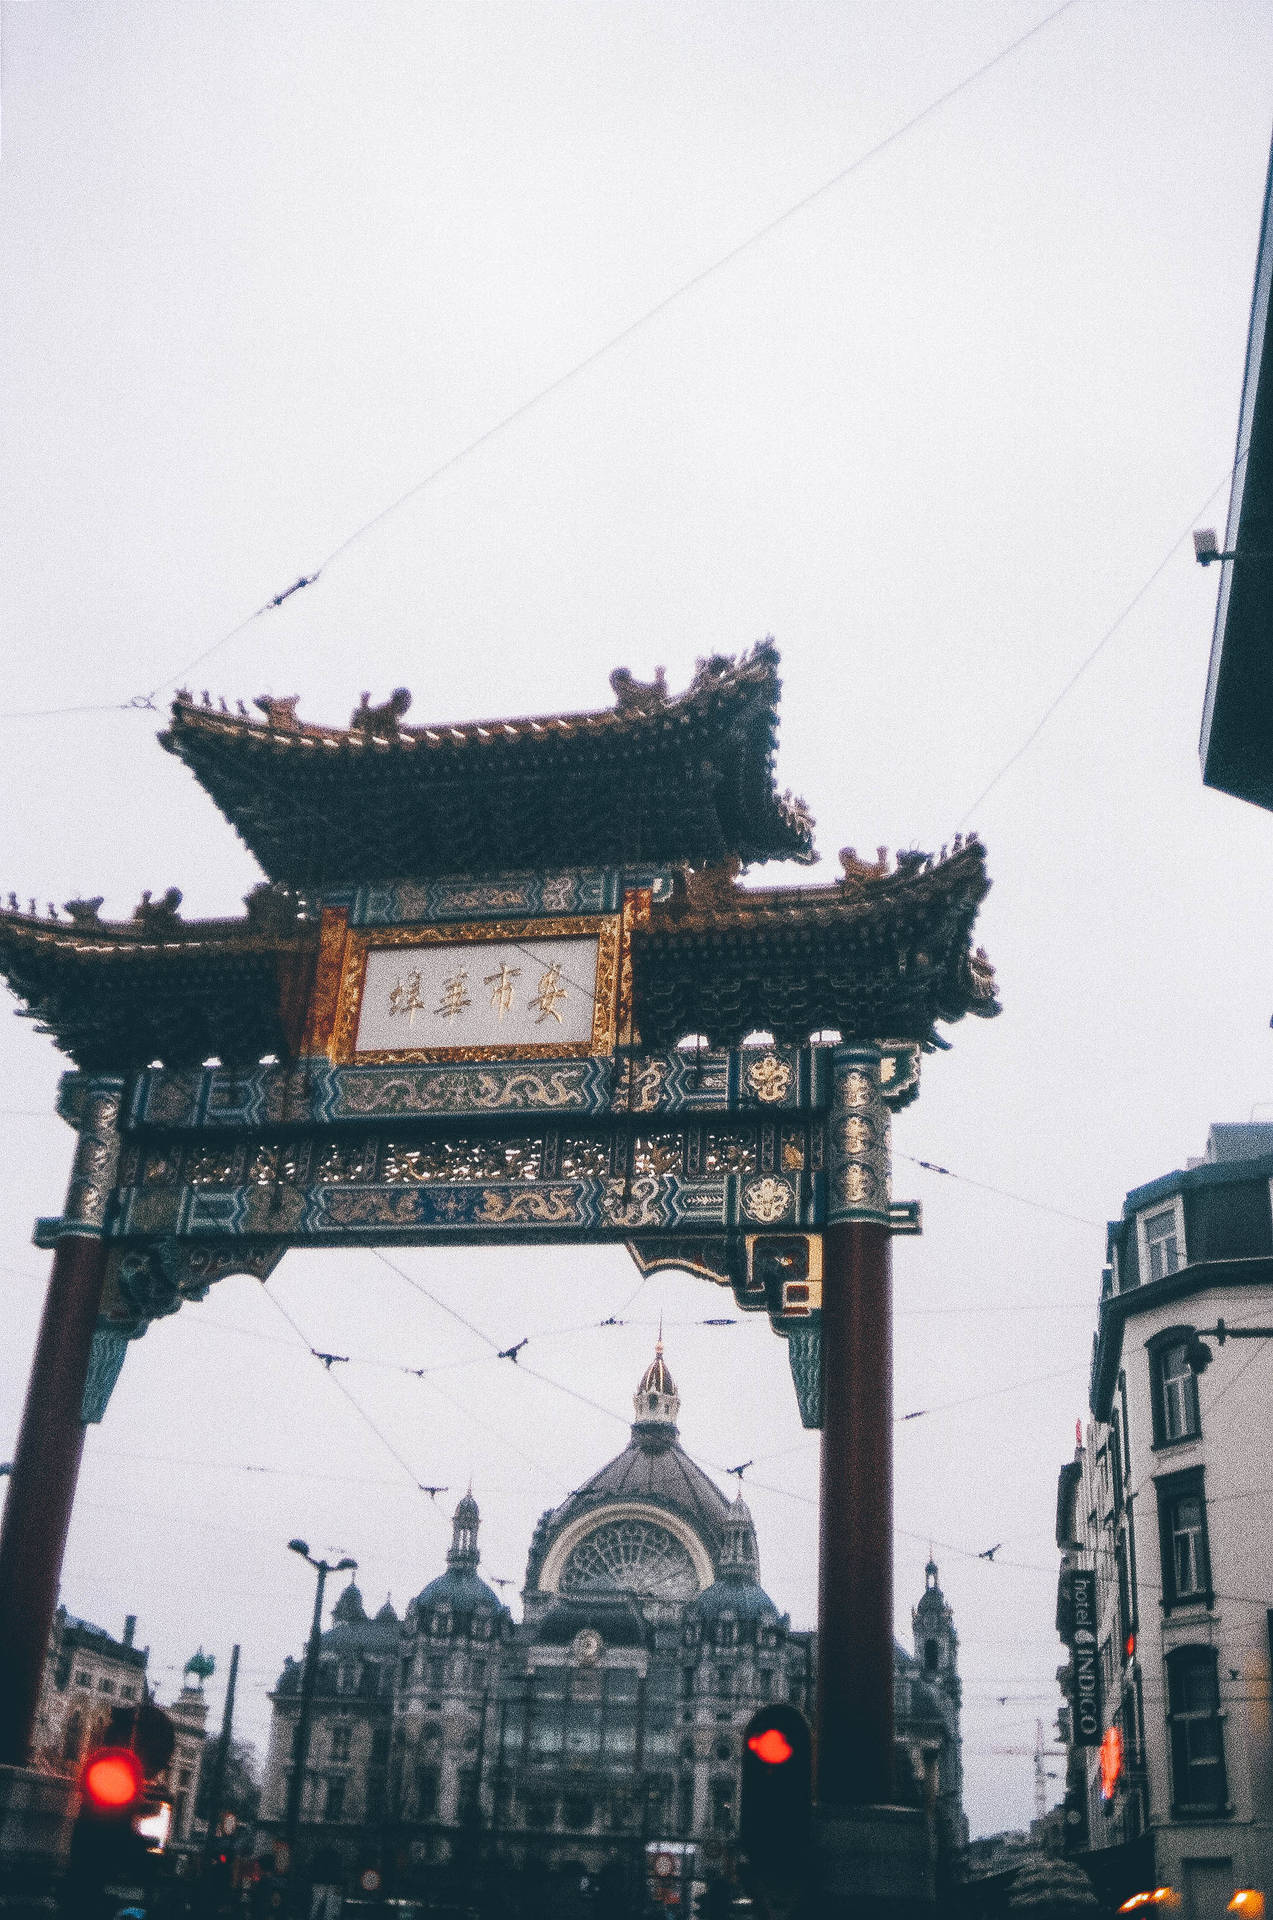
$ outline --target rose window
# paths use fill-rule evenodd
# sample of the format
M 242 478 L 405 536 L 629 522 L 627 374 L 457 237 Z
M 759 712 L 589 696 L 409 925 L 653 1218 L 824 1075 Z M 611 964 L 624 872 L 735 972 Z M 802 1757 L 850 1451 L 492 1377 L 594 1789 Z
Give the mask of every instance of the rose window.
M 680 1602 L 692 1598 L 700 1589 L 692 1558 L 686 1548 L 667 1528 L 641 1519 L 620 1519 L 600 1524 L 578 1543 L 567 1558 L 560 1577 L 559 1590 L 565 1594 L 605 1591 L 621 1591 Z

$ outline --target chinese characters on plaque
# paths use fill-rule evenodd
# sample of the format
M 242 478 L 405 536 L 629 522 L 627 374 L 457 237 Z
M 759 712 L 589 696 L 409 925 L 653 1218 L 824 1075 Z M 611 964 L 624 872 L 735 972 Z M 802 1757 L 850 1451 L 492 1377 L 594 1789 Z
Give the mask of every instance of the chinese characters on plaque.
M 552 937 L 513 942 L 506 939 L 373 948 L 368 952 L 355 1047 L 358 1054 L 479 1048 L 510 1049 L 532 1046 L 550 1051 L 562 1044 L 587 1043 L 593 1035 L 600 941 L 596 934 L 579 937 Z

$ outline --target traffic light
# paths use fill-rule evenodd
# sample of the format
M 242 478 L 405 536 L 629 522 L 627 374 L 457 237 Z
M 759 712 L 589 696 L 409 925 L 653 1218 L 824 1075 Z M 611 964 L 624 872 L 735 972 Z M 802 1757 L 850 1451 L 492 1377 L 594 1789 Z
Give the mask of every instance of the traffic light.
M 108 1746 L 89 1751 L 80 1774 L 81 1807 L 72 1835 L 66 1882 L 73 1902 L 69 1910 L 90 1920 L 99 1915 L 115 1914 L 125 1899 L 144 1896 L 152 1865 L 147 1839 L 136 1831 L 137 1820 L 147 1812 L 145 1769 L 138 1755 L 126 1746 Z
M 762 1876 L 796 1878 L 804 1868 L 808 1849 L 812 1792 L 811 1738 L 807 1721 L 795 1707 L 776 1704 L 757 1712 L 744 1730 L 740 1831 L 740 1842 L 754 1870 Z

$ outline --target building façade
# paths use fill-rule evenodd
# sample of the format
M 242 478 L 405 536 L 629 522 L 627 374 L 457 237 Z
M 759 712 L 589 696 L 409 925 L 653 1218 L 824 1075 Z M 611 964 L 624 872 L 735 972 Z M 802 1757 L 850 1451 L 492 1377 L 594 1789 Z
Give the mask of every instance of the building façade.
M 1203 1158 L 1132 1191 L 1109 1234 L 1091 1382 L 1091 1419 L 1058 1484 L 1057 1541 L 1063 1552 L 1057 1627 L 1072 1651 L 1061 1675 L 1068 1694 L 1067 1838 L 1103 1891 L 1118 1900 L 1162 1884 L 1175 1889 L 1190 1920 L 1221 1912 L 1237 1888 L 1273 1886 L 1273 1742 L 1269 1726 L 1270 1642 L 1273 1637 L 1273 1472 L 1267 1411 L 1273 1376 L 1273 1342 L 1251 1334 L 1273 1324 L 1273 1126 L 1216 1125 Z
M 479 1574 L 478 1504 L 467 1494 L 456 1509 L 447 1566 L 397 1615 L 388 1603 L 370 1618 L 353 1583 L 338 1597 L 322 1639 L 301 1811 L 301 1848 L 339 1857 L 347 1884 L 374 1865 L 390 1887 L 412 1888 L 471 1847 L 510 1866 L 575 1864 L 586 1874 L 660 1846 L 704 1872 L 722 1863 L 737 1829 L 743 1730 L 759 1708 L 779 1701 L 812 1711 L 816 1636 L 793 1629 L 761 1585 L 755 1528 L 742 1494 L 731 1502 L 680 1446 L 676 1424 L 680 1401 L 660 1345 L 633 1398 L 636 1419 L 626 1448 L 538 1523 L 531 1541 L 520 1623 Z M 913 1618 L 915 1654 L 894 1648 L 899 1769 L 910 1797 L 926 1801 L 948 1845 L 964 1842 L 956 1631 L 932 1563 Z M 261 1840 L 282 1835 L 302 1667 L 289 1658 L 272 1696 L 273 1721 L 262 1803 Z

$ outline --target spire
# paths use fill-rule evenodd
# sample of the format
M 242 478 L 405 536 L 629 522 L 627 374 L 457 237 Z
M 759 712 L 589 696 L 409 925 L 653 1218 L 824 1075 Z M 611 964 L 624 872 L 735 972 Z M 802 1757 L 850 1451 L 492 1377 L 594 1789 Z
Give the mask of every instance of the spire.
M 447 1557 L 448 1566 L 475 1571 L 479 1560 L 477 1537 L 480 1518 L 479 1510 L 470 1488 L 457 1506 L 453 1518 L 453 1538 Z
M 660 1319 L 659 1336 L 655 1346 L 655 1357 L 642 1376 L 634 1396 L 635 1428 L 641 1430 L 639 1438 L 647 1439 L 665 1436 L 670 1439 L 675 1437 L 675 1424 L 680 1405 L 680 1398 L 663 1356 L 662 1324 Z
M 758 1550 L 753 1520 L 740 1488 L 739 1492 L 726 1517 L 719 1564 L 719 1578 L 740 1583 L 759 1584 Z
M 352 1577 L 336 1601 L 332 1609 L 332 1621 L 346 1624 L 362 1622 L 367 1618 L 361 1592 Z

